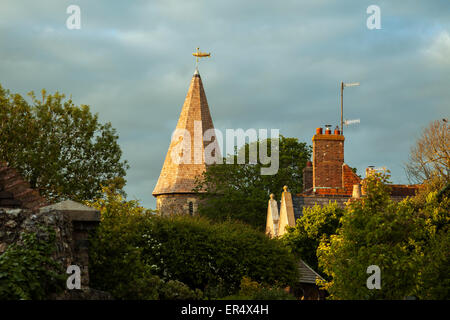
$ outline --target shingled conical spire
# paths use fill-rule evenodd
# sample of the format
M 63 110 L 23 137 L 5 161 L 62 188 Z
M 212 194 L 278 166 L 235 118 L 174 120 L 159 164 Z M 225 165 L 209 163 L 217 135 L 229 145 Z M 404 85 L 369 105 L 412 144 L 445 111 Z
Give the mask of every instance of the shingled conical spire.
M 214 128 L 207 101 L 202 82 L 198 69 L 196 69 L 191 81 L 189 89 L 183 105 L 179 119 L 176 128 L 179 132 L 183 131 L 188 132 L 190 137 L 190 150 L 185 148 L 180 153 L 180 141 L 181 137 L 176 137 L 172 140 L 168 150 L 162 170 L 155 188 L 153 194 L 157 199 L 157 208 L 161 214 L 189 213 L 191 214 L 195 213 L 197 206 L 197 201 L 195 195 L 192 191 L 195 186 L 195 179 L 205 171 L 206 167 L 204 159 L 204 150 L 211 143 L 217 143 L 214 137 L 211 141 L 203 141 L 205 131 Z M 174 161 L 173 155 L 177 153 L 187 161 Z M 184 143 L 189 142 L 188 140 L 182 142 Z

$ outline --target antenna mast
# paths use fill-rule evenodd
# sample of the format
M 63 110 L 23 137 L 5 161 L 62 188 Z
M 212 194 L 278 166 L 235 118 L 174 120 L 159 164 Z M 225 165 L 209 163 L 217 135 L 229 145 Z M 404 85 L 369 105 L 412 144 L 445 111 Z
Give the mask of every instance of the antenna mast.
M 343 136 L 343 123 L 344 125 L 343 116 L 343 95 L 344 87 L 346 87 L 359 86 L 360 84 L 359 82 L 349 83 L 347 83 L 341 82 L 341 117 L 341 133 Z

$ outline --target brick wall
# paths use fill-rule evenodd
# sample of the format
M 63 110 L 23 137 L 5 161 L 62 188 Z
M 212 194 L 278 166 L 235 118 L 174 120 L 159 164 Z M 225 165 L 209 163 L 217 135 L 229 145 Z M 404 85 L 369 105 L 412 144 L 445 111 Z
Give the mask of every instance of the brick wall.
M 303 191 L 305 191 L 311 189 L 313 186 L 313 172 L 312 163 L 308 161 L 307 165 L 303 170 Z
M 37 190 L 31 188 L 28 182 L 24 180 L 18 172 L 13 168 L 9 167 L 4 163 L 0 162 L 0 207 L 5 208 L 21 208 L 33 210 L 36 210 L 47 204 L 46 200 L 41 196 Z

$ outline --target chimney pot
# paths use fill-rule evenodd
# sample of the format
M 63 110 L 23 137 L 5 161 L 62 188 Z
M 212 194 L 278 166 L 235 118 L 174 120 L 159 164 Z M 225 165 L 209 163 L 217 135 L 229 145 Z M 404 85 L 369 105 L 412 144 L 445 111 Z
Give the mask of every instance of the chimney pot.
M 317 135 L 321 135 L 322 133 L 322 128 L 320 127 L 321 128 L 316 128 L 316 133 Z
M 357 198 L 355 199 L 361 198 L 361 184 L 357 183 L 359 184 L 354 184 L 353 187 L 352 198 Z

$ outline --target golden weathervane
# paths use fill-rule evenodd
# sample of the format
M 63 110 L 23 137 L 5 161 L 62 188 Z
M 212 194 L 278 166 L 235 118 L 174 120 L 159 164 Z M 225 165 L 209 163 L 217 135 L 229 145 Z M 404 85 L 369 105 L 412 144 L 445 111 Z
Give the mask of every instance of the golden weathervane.
M 199 51 L 199 48 L 197 48 L 197 51 L 191 54 L 196 57 L 196 67 L 198 66 L 199 58 L 211 57 L 211 53 L 204 53 Z

